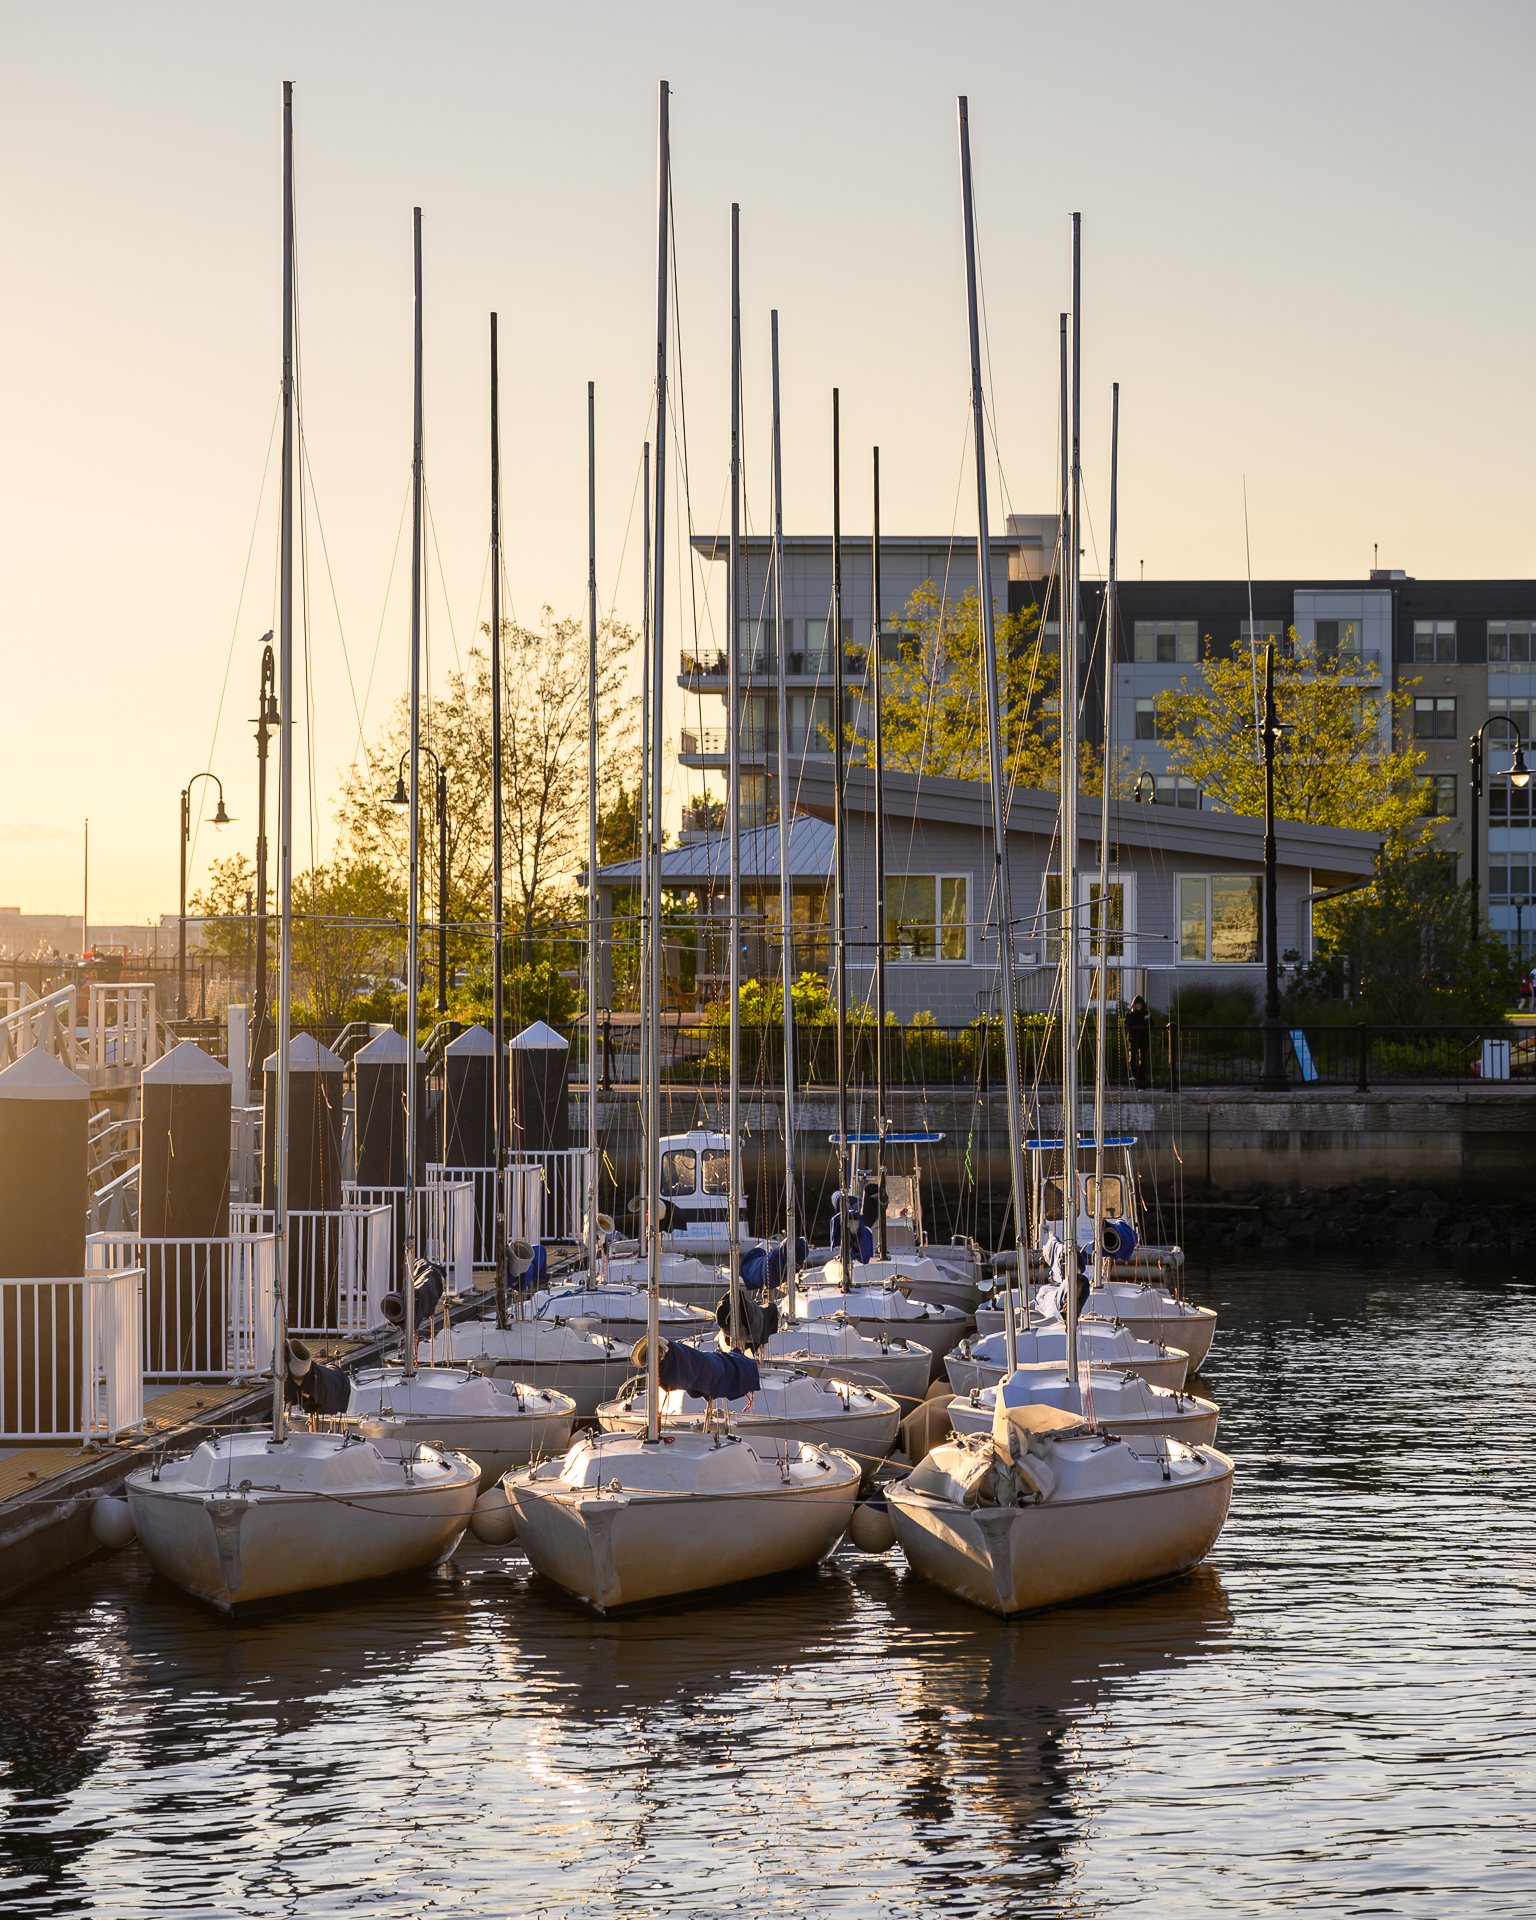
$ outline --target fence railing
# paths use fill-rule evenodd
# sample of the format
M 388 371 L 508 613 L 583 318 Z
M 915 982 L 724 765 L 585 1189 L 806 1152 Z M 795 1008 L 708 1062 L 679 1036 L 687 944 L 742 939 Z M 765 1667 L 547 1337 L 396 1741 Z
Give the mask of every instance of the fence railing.
M 420 1255 L 445 1267 L 451 1291 L 457 1294 L 472 1289 L 475 1239 L 474 1190 L 472 1181 L 452 1179 L 417 1187 L 417 1248 Z M 398 1272 L 404 1255 L 405 1191 L 403 1186 L 368 1187 L 346 1181 L 342 1189 L 344 1207 L 359 1209 L 386 1209 L 390 1214 L 392 1272 Z
M 70 1279 L 9 1279 L 0 1281 L 0 1441 L 112 1439 L 143 1422 L 142 1336 L 139 1303 L 141 1271 L 133 1267 Z
M 1288 1072 L 1293 1085 L 1369 1087 L 1396 1084 L 1471 1084 L 1485 1081 L 1484 1042 L 1509 1043 L 1508 1075 L 1513 1081 L 1536 1080 L 1536 1032 L 1494 1021 L 1478 1024 L 1423 1026 L 1328 1024 L 1303 1019 L 1287 1022 L 1285 1045 Z M 1105 1034 L 1111 1084 L 1165 1089 L 1255 1085 L 1263 1069 L 1263 1034 L 1258 1024 L 1221 1026 L 1157 1022 L 1134 1053 L 1124 1022 L 1115 1018 Z M 1001 1020 L 984 1016 L 963 1026 L 917 1023 L 886 1026 L 886 1074 L 891 1087 L 1001 1086 L 1005 1072 Z M 662 1028 L 662 1076 L 672 1084 L 707 1085 L 724 1078 L 729 1064 L 724 1021 Z M 1060 1020 L 1027 1015 L 1019 1020 L 1019 1056 L 1025 1084 L 1059 1085 L 1063 1076 Z M 797 1025 L 795 1036 L 795 1085 L 807 1088 L 836 1086 L 838 1055 L 834 1023 Z M 784 1085 L 783 1029 L 776 1025 L 743 1029 L 740 1068 L 743 1081 L 766 1086 Z M 872 1022 L 849 1022 L 845 1030 L 845 1074 L 867 1085 L 875 1080 L 875 1029 Z M 603 1079 L 620 1078 L 638 1057 L 635 1031 L 614 1030 Z M 1077 1057 L 1080 1079 L 1094 1072 L 1095 1030 L 1091 1017 L 1082 1029 Z M 576 1090 L 584 1083 L 585 1031 L 578 1027 L 572 1035 L 571 1074 Z M 1494 1077 L 1503 1075 L 1502 1055 L 1495 1053 L 1487 1063 Z
M 394 1217 L 390 1206 L 376 1206 L 327 1211 L 289 1210 L 284 1312 L 289 1331 L 300 1334 L 341 1334 L 358 1336 L 383 1323 L 382 1298 L 390 1289 L 394 1272 Z M 269 1235 L 275 1229 L 271 1210 L 232 1202 L 229 1217 L 233 1235 Z
M 507 1236 L 552 1241 L 577 1239 L 582 1234 L 587 1188 L 586 1154 L 583 1148 L 520 1151 L 517 1164 L 506 1169 Z M 481 1268 L 494 1267 L 494 1167 L 448 1168 L 428 1164 L 428 1182 L 468 1181 L 474 1193 L 474 1265 Z M 535 1174 L 539 1182 L 538 1233 L 515 1230 L 512 1223 L 514 1205 L 525 1228 L 533 1219 L 531 1199 Z
M 142 1366 L 145 1379 L 161 1382 L 210 1379 L 237 1381 L 254 1378 L 270 1370 L 277 1242 L 271 1234 L 218 1238 L 144 1239 L 131 1232 L 101 1232 L 87 1236 L 87 1271 L 141 1271 Z
M 264 1115 L 262 1107 L 238 1105 L 231 1108 L 230 1198 L 232 1202 L 253 1204 L 259 1201 L 261 1189 Z

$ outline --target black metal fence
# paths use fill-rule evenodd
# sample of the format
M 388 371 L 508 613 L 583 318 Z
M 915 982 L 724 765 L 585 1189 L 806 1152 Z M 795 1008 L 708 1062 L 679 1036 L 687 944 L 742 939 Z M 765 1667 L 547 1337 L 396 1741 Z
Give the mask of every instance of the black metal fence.
M 1286 1069 L 1293 1088 L 1481 1083 L 1488 1065 L 1496 1078 L 1536 1082 L 1536 1030 L 1495 1021 L 1479 1025 L 1409 1027 L 1361 1024 L 1298 1023 L 1285 1028 Z M 1156 1024 L 1133 1065 L 1126 1029 L 1117 1020 L 1107 1034 L 1107 1069 L 1111 1085 L 1166 1090 L 1256 1086 L 1262 1070 L 1263 1038 L 1261 1027 Z M 994 1017 L 959 1026 L 887 1025 L 885 1070 L 891 1087 L 1002 1087 L 1005 1068 L 1002 1024 Z M 661 1077 L 671 1084 L 708 1086 L 725 1079 L 728 1069 L 727 1032 L 722 1024 L 665 1025 L 661 1036 Z M 1025 1084 L 1059 1085 L 1063 1076 L 1060 1021 L 1030 1017 L 1018 1021 L 1020 1063 Z M 831 1022 L 796 1027 L 794 1084 L 807 1089 L 837 1086 L 837 1031 Z M 783 1029 L 749 1026 L 742 1031 L 741 1078 L 750 1087 L 784 1084 Z M 639 1026 L 598 1026 L 599 1072 L 604 1086 L 635 1084 L 639 1070 Z M 867 1086 L 875 1082 L 875 1029 L 871 1023 L 849 1023 L 844 1032 L 845 1079 Z M 1078 1051 L 1078 1077 L 1086 1086 L 1095 1074 L 1096 1035 L 1091 1018 L 1083 1028 Z M 585 1081 L 585 1028 L 570 1032 L 572 1080 Z M 1485 1060 L 1485 1042 L 1507 1044 L 1508 1060 L 1497 1050 Z

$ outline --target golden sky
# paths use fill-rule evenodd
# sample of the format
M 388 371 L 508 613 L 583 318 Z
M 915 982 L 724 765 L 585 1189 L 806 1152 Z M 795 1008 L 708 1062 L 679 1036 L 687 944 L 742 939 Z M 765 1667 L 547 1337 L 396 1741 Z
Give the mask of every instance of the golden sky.
M 1150 577 L 1241 576 L 1245 474 L 1256 574 L 1363 577 L 1373 555 L 1417 575 L 1536 577 L 1530 368 L 1533 13 L 1518 6 L 789 6 L 769 10 L 676 6 L 8 7 L 3 151 L 7 266 L 0 318 L 8 403 L 0 477 L 0 626 L 7 685 L 0 776 L 0 903 L 79 912 L 81 817 L 92 817 L 92 920 L 141 918 L 176 906 L 177 789 L 205 765 L 222 774 L 236 830 L 200 836 L 194 869 L 253 835 L 256 642 L 274 620 L 276 456 L 257 512 L 280 378 L 280 82 L 295 81 L 301 329 L 308 462 L 311 662 L 316 851 L 326 853 L 338 775 L 405 685 L 409 533 L 389 577 L 410 472 L 411 206 L 425 209 L 427 483 L 433 507 L 432 672 L 440 677 L 487 611 L 487 313 L 500 311 L 506 534 L 514 612 L 582 611 L 586 571 L 585 382 L 598 382 L 600 599 L 639 625 L 639 533 L 631 514 L 654 369 L 655 81 L 671 79 L 683 375 L 694 526 L 721 524 L 728 448 L 728 205 L 742 203 L 748 519 L 767 526 L 768 309 L 781 310 L 787 529 L 818 532 L 829 522 L 828 390 L 842 388 L 845 529 L 867 529 L 868 445 L 882 445 L 883 525 L 893 533 L 973 532 L 955 95 L 969 92 L 1000 473 L 992 512 L 1049 510 L 1056 492 L 1056 315 L 1068 302 L 1068 211 L 1084 213 L 1084 454 L 1092 570 L 1107 531 L 1109 382 L 1122 382 L 1121 558 Z M 672 555 L 668 656 L 707 629 L 706 575 L 690 593 Z

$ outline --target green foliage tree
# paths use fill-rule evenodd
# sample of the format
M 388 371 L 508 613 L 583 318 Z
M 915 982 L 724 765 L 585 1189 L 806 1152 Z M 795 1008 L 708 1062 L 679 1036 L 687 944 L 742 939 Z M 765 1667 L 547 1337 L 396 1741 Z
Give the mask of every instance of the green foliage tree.
M 348 1006 L 403 944 L 400 896 L 376 862 L 338 860 L 296 876 L 293 885 L 294 948 L 293 965 L 295 1002 L 302 1020 L 325 1025 L 343 1020 Z
M 1299 648 L 1293 629 L 1290 645 L 1274 667 L 1277 717 L 1284 728 L 1275 760 L 1276 818 L 1306 823 L 1354 827 L 1377 833 L 1394 846 L 1411 847 L 1425 842 L 1429 825 L 1423 816 L 1423 758 L 1410 744 L 1398 747 L 1391 735 L 1405 731 L 1412 708 L 1411 694 L 1363 687 L 1345 658 L 1320 660 Z M 1248 658 L 1206 660 L 1198 683 L 1158 696 L 1157 725 L 1166 742 L 1171 771 L 1193 782 L 1218 809 L 1257 818 L 1264 813 L 1265 768 L 1256 737 L 1253 668 Z M 1383 742 L 1383 720 L 1394 722 Z
M 985 780 L 989 767 L 981 676 L 980 606 L 976 588 L 957 598 L 944 596 L 930 580 L 911 597 L 902 620 L 897 659 L 882 662 L 882 727 L 885 766 L 910 773 Z M 1060 658 L 1053 638 L 1042 633 L 1035 608 L 998 616 L 999 692 L 1009 783 L 1047 789 L 1059 788 Z M 1083 791 L 1098 791 L 1102 776 L 1102 754 L 1092 740 L 1079 741 L 1079 780 Z M 856 761 L 867 761 L 873 752 L 865 713 L 849 728 L 849 748 Z
M 502 621 L 504 851 L 511 917 L 521 925 L 525 961 L 531 960 L 534 937 L 570 916 L 569 890 L 587 851 L 588 638 L 583 618 L 559 618 L 546 606 L 536 629 Z M 423 713 L 421 736 L 439 756 L 447 773 L 449 842 L 447 918 L 454 924 L 477 923 L 475 931 L 455 937 L 456 959 L 468 960 L 482 945 L 491 902 L 492 780 L 490 673 L 487 653 L 473 647 L 465 671 L 448 675 L 446 692 Z M 398 764 L 409 739 L 409 710 L 403 697 L 362 764 L 343 777 L 342 832 L 351 857 L 375 865 L 403 894 L 409 854 L 407 811 L 391 805 Z M 611 810 L 624 773 L 635 759 L 635 699 L 625 691 L 627 661 L 637 639 L 629 625 L 609 617 L 599 630 L 598 703 L 601 725 L 598 782 L 600 805 Z M 437 871 L 437 830 L 430 803 L 421 807 L 423 895 L 429 899 Z M 430 764 L 423 759 L 423 801 L 429 801 Z
M 211 862 L 205 884 L 188 898 L 188 914 L 203 920 L 202 945 L 205 951 L 233 965 L 246 962 L 248 933 L 246 900 L 248 891 L 254 900 L 255 869 L 242 852 Z

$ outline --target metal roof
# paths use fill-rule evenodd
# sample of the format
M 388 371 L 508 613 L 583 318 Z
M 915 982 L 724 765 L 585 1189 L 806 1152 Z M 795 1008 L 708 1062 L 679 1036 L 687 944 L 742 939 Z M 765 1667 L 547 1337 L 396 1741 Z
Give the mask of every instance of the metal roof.
M 729 879 L 729 845 L 724 833 L 713 833 L 662 851 L 663 885 L 677 886 L 693 883 L 726 885 Z M 790 820 L 790 879 L 826 883 L 833 871 L 834 833 L 831 823 L 797 813 Z M 779 827 L 776 823 L 743 831 L 740 837 L 740 870 L 743 880 L 754 881 L 779 878 Z M 632 860 L 598 868 L 599 885 L 639 885 L 643 875 L 643 861 Z

